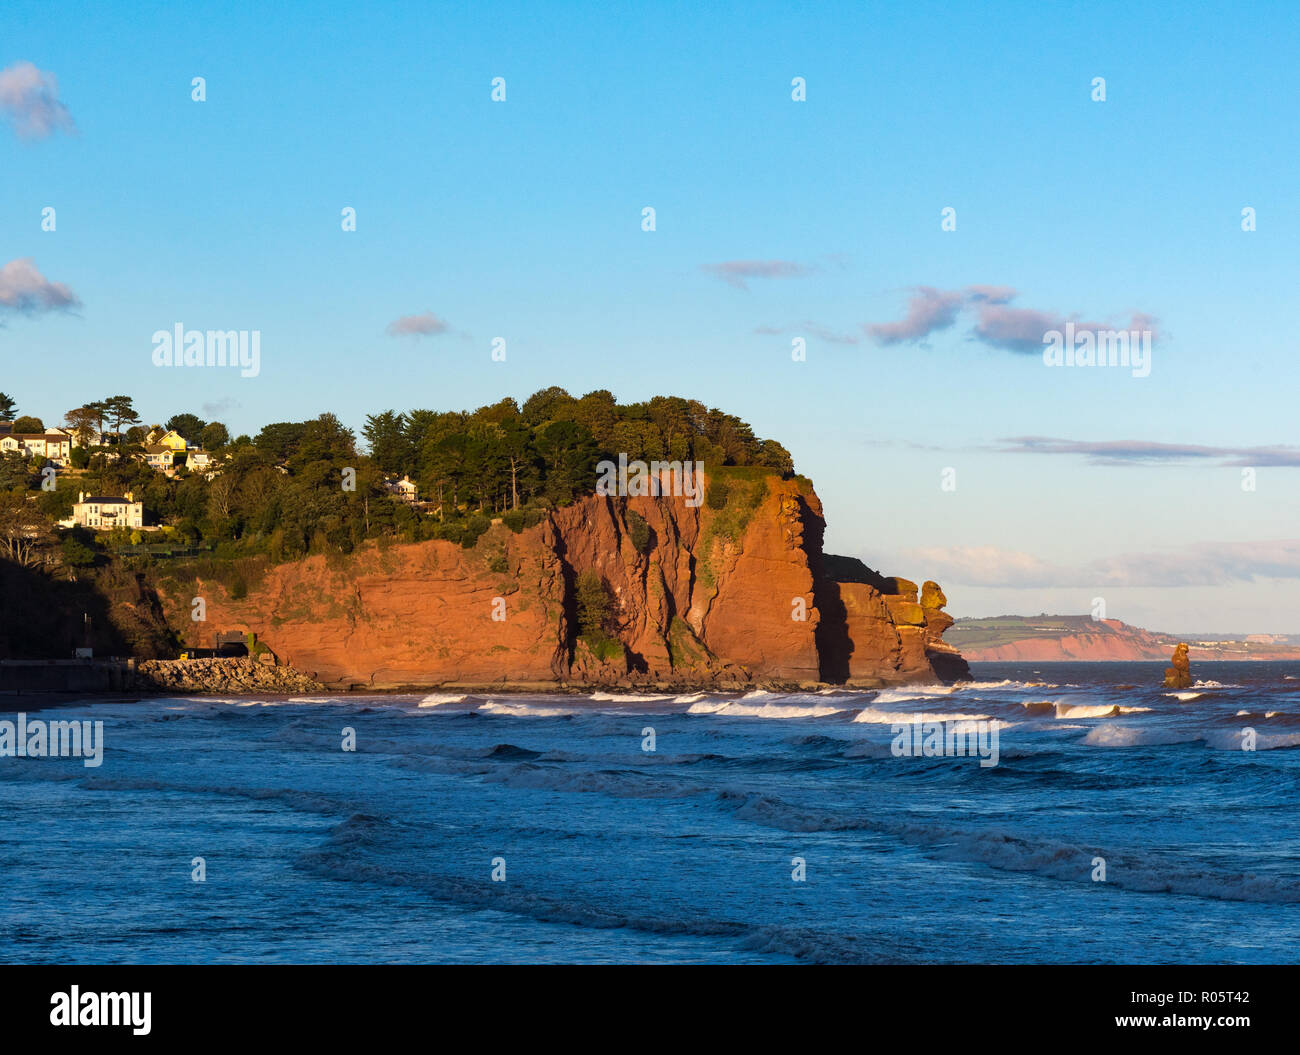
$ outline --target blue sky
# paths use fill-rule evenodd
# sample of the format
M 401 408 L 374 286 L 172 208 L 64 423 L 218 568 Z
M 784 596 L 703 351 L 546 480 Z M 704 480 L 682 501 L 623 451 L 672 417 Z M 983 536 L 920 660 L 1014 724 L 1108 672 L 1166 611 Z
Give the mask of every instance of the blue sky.
M 471 407 L 558 383 L 576 394 L 607 387 L 624 400 L 679 393 L 725 408 L 786 444 L 825 502 L 829 548 L 913 579 L 939 578 L 957 615 L 1088 611 L 1100 595 L 1110 616 L 1168 631 L 1300 632 L 1300 503 L 1293 320 L 1300 218 L 1299 14 L 1293 5 L 738 4 L 730 5 L 471 4 L 93 5 L 7 1 L 0 16 L 0 269 L 0 388 L 50 423 L 86 400 L 126 391 L 149 421 L 188 409 L 242 431 L 333 410 L 355 428 L 378 409 Z M 1048 369 L 1035 347 L 996 338 L 1042 317 L 1127 327 L 1133 316 L 1155 320 L 1151 376 L 1120 369 Z M 175 326 L 262 331 L 260 375 L 154 368 L 151 335 Z M 887 343 L 873 330 L 945 298 L 956 306 L 951 323 Z M 57 105 L 37 128 L 17 73 L 24 62 L 57 79 Z M 394 320 L 430 312 L 446 326 L 438 335 L 390 336 Z M 76 303 L 49 307 L 31 283 L 62 284 Z M 981 305 L 971 287 L 1003 287 L 997 303 Z M 792 337 L 807 338 L 807 362 L 791 362 Z M 341 231 L 340 210 L 357 209 L 357 231 Z M 506 78 L 506 102 L 491 101 L 491 78 Z M 807 101 L 791 100 L 791 78 L 806 78 Z M 44 207 L 57 208 L 57 231 L 41 231 Z M 496 336 L 507 339 L 506 363 L 489 358 Z M 1242 468 L 1257 467 L 1255 491 L 1242 490 Z M 943 208 L 956 209 L 956 231 L 940 230 Z M 207 101 L 191 101 L 196 76 L 206 77 Z M 1242 208 L 1255 208 L 1257 230 L 1241 230 Z M 1106 78 L 1106 101 L 1091 99 L 1093 77 Z M 656 231 L 641 230 L 643 207 L 656 209 Z M 1026 452 L 1020 436 L 1060 441 Z M 956 490 L 941 490 L 943 469 L 956 469 Z

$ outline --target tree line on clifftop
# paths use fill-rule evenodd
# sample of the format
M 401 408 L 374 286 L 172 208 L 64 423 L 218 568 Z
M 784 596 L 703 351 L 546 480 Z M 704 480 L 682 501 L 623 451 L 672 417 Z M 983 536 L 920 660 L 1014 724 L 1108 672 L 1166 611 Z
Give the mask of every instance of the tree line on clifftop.
M 211 471 L 164 475 L 137 459 L 101 449 L 78 458 L 77 472 L 60 471 L 56 491 L 40 491 L 40 466 L 33 461 L 0 465 L 0 502 L 39 510 L 46 522 L 48 550 L 60 550 L 58 563 L 73 569 L 102 562 L 106 549 L 131 562 L 149 563 L 162 547 L 208 550 L 216 559 L 264 555 L 276 562 L 318 552 L 349 553 L 367 538 L 449 539 L 471 547 L 497 515 L 516 533 L 544 519 L 547 510 L 594 492 L 598 462 L 625 454 L 630 460 L 702 462 L 706 467 L 747 466 L 788 476 L 794 472 L 791 456 L 778 442 L 758 438 L 745 421 L 694 400 L 659 395 L 645 402 L 621 404 L 605 389 L 575 397 L 557 386 L 537 391 L 520 406 L 511 398 L 472 411 L 388 410 L 368 416 L 361 431 L 368 453 L 360 453 L 357 436 L 330 412 L 309 420 L 268 423 L 254 436 L 229 437 L 192 414 L 175 414 L 167 424 L 197 444 L 184 430 L 203 432 L 216 457 Z M 79 530 L 55 537 L 52 521 L 69 516 L 78 491 L 107 495 L 133 494 L 143 502 L 149 523 L 164 525 L 163 533 L 115 532 L 112 538 Z M 419 505 L 395 500 L 385 483 L 405 475 L 420 487 Z M 342 486 L 346 469 L 354 470 L 354 490 Z

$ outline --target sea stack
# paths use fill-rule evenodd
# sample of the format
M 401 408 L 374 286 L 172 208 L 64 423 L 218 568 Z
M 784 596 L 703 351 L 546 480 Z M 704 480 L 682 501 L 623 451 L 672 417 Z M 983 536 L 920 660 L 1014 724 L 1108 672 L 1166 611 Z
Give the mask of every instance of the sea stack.
M 1190 688 L 1193 684 L 1189 668 L 1188 647 L 1187 643 L 1179 643 L 1176 648 L 1171 658 L 1172 666 L 1165 669 L 1164 684 L 1165 688 L 1182 689 Z

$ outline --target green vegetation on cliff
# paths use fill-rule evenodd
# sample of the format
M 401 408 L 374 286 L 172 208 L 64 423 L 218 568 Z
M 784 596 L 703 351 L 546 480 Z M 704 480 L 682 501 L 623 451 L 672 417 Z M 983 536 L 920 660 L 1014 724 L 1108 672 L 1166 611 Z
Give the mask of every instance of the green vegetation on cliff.
M 519 404 L 508 398 L 472 411 L 388 410 L 366 417 L 363 442 L 331 412 L 306 421 L 269 422 L 255 434 L 230 438 L 224 425 L 181 412 L 166 420 L 192 447 L 202 441 L 211 459 L 200 468 L 160 471 L 145 461 L 144 429 L 129 397 L 117 396 L 68 412 L 67 426 L 79 433 L 72 466 L 59 467 L 53 490 L 42 489 L 44 459 L 5 454 L 0 463 L 0 556 L 54 579 L 80 582 L 79 592 L 125 576 L 145 589 L 160 578 L 218 580 L 235 599 L 254 587 L 267 566 L 319 553 L 336 560 L 366 542 L 446 539 L 472 549 L 497 517 L 515 534 L 540 523 L 550 510 L 594 492 L 601 460 L 701 462 L 712 481 L 709 502 L 719 512 L 714 531 L 737 540 L 764 491 L 767 475 L 792 475 L 792 457 L 779 443 L 756 437 L 747 422 L 694 400 L 665 396 L 623 405 L 605 389 L 577 397 L 551 386 Z M 56 529 L 56 520 L 70 518 L 78 493 L 118 496 L 131 492 L 143 504 L 148 530 Z M 66 631 L 48 637 L 23 633 L 0 644 L 0 653 L 66 655 Z M 651 548 L 652 531 L 634 512 L 627 520 L 631 544 L 641 554 Z M 167 651 L 165 626 L 136 634 L 147 655 Z M 404 476 L 418 485 L 420 502 L 402 501 L 391 492 L 393 478 Z M 585 630 L 596 652 L 604 651 L 600 627 Z M 119 635 L 114 648 L 135 647 Z

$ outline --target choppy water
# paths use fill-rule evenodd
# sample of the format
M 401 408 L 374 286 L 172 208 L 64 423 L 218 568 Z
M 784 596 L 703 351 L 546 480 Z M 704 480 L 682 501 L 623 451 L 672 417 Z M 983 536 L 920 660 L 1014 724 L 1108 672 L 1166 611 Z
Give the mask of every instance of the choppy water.
M 173 699 L 92 703 L 28 716 L 105 721 L 104 765 L 88 770 L 76 759 L 0 759 L 0 945 L 8 962 L 1298 962 L 1300 946 L 1300 664 L 1196 664 L 1197 688 L 1177 695 L 1157 688 L 1162 664 L 977 664 L 974 685 L 807 695 L 400 697 L 270 700 Z M 999 719 L 999 764 L 983 768 L 976 758 L 894 757 L 892 724 L 918 717 Z M 356 752 L 340 750 L 344 726 L 356 729 Z M 206 883 L 191 881 L 193 858 L 205 858 Z M 1255 729 L 1257 750 L 1241 751 L 1243 728 Z M 792 881 L 793 857 L 806 861 L 806 881 Z M 1095 857 L 1106 859 L 1106 882 L 1093 882 Z M 492 881 L 493 859 L 505 858 L 505 882 Z M 654 729 L 656 751 L 642 750 L 647 727 Z

